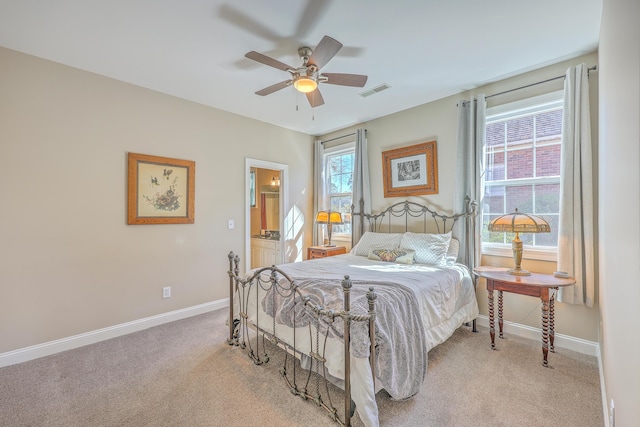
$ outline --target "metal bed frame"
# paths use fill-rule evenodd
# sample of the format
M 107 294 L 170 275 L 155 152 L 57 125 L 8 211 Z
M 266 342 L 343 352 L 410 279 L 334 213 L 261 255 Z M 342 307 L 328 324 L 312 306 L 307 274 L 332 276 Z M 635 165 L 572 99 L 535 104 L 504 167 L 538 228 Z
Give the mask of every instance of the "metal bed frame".
M 285 350 L 285 360 L 280 371 L 292 394 L 313 402 L 327 411 L 331 419 L 343 426 L 350 426 L 355 409 L 351 397 L 350 335 L 352 322 L 368 322 L 370 343 L 375 343 L 375 303 L 377 296 L 372 286 L 367 293 L 368 313 L 353 313 L 350 306 L 351 279 L 346 275 L 342 281 L 344 303 L 341 311 L 330 310 L 316 304 L 301 292 L 294 280 L 277 266 L 265 267 L 254 271 L 249 277 L 243 278 L 239 275 L 239 257 L 230 251 L 229 256 L 229 295 L 230 299 L 228 344 L 248 349 L 248 354 L 255 364 L 260 365 L 269 361 L 265 340 Z M 443 215 L 424 205 L 409 201 L 397 203 L 374 215 L 363 213 L 363 200 L 357 213 L 352 205 L 352 225 L 354 216 L 359 218 L 360 236 L 367 230 L 378 232 L 398 232 L 400 226 L 407 232 L 416 223 L 409 218 L 422 218 L 422 232 L 428 232 L 428 219 L 432 217 L 437 233 L 450 232 L 459 220 L 465 220 L 464 235 L 466 260 L 473 256 L 470 233 L 474 233 L 476 203 L 465 197 L 465 212 L 451 215 Z M 309 334 L 311 366 L 308 370 L 301 367 L 297 360 L 302 358 L 304 353 L 297 347 L 295 332 L 292 343 L 287 343 L 277 336 L 275 317 L 268 327 L 259 327 L 260 309 L 256 314 L 256 324 L 250 321 L 247 309 L 251 298 L 255 298 L 256 305 L 260 304 L 259 289 L 269 291 L 275 299 L 276 293 L 285 297 L 290 296 L 294 297 L 294 308 L 298 303 L 303 305 L 305 315 L 311 319 L 306 326 Z M 329 393 L 329 380 L 325 367 L 325 350 L 332 326 L 336 320 L 343 322 L 344 369 L 344 411 L 340 414 Z M 369 360 L 375 386 L 375 358 L 376 348 L 371 348 Z M 237 298 L 238 314 L 234 313 L 234 297 Z M 404 219 L 404 224 L 394 224 L 394 218 Z M 476 331 L 475 318 L 472 331 Z M 294 331 L 297 320 L 294 316 Z

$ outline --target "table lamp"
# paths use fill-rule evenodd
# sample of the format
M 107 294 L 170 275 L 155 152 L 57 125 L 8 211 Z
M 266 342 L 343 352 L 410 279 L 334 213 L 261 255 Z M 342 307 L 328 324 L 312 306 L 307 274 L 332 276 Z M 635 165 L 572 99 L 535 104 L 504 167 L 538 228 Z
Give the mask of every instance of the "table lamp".
M 515 212 L 499 216 L 491 221 L 488 226 L 488 231 L 495 232 L 510 232 L 515 233 L 515 237 L 512 242 L 512 247 L 515 264 L 514 268 L 507 271 L 510 274 L 518 276 L 529 276 L 531 273 L 521 268 L 521 264 L 523 251 L 523 244 L 519 237 L 519 233 L 530 233 L 551 232 L 549 224 L 541 217 L 518 212 L 517 207 Z
M 332 247 L 331 241 L 332 227 L 335 223 L 335 225 L 343 224 L 342 218 L 340 213 L 336 211 L 319 211 L 316 216 L 315 221 L 318 224 L 326 224 L 328 233 L 328 245 L 324 246 Z

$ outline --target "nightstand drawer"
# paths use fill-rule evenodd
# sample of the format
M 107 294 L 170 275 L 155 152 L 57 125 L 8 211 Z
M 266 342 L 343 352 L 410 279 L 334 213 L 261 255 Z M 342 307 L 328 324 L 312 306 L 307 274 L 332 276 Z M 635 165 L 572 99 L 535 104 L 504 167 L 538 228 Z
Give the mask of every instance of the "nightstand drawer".
M 313 246 L 308 248 L 307 258 L 308 260 L 327 257 L 336 255 L 345 254 L 346 252 L 346 248 L 342 246 L 335 246 L 331 247 L 325 246 Z

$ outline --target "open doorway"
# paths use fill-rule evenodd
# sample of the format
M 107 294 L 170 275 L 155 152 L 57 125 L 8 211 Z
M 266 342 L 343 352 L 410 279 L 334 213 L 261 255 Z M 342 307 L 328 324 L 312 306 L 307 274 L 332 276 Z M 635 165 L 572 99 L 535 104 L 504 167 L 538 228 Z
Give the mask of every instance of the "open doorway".
M 288 205 L 287 194 L 287 178 L 288 166 L 284 164 L 254 159 L 246 158 L 245 167 L 246 192 L 245 229 L 246 238 L 245 247 L 245 270 L 282 263 L 283 257 L 283 245 L 282 232 L 284 225 L 284 214 Z

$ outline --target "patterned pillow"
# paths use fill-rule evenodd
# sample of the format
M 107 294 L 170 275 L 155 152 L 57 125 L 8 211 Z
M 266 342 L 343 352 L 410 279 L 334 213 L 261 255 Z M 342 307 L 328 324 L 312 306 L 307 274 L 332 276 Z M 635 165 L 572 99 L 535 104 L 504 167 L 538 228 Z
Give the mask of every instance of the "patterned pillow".
M 407 232 L 403 235 L 400 246 L 403 248 L 410 249 L 415 251 L 414 262 L 439 266 L 445 265 L 447 253 L 451 239 L 451 233 L 443 234 L 427 234 Z
M 403 235 L 399 233 L 381 233 L 366 231 L 351 252 L 352 254 L 367 257 L 371 248 L 375 247 L 379 248 L 382 247 L 390 249 L 395 249 L 399 247 L 400 241 Z
M 415 251 L 406 249 L 396 249 L 374 248 L 370 248 L 368 259 L 380 261 L 400 263 L 403 264 L 413 264 L 413 262 Z

